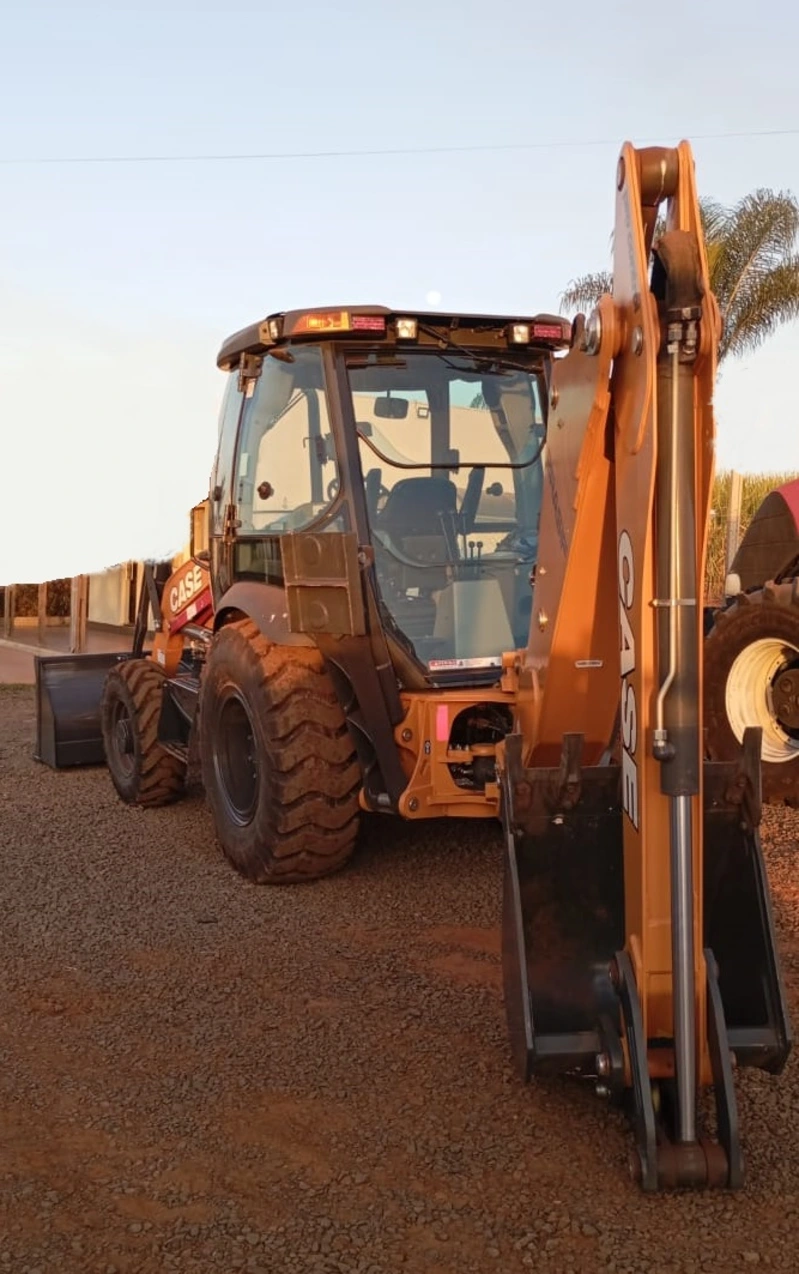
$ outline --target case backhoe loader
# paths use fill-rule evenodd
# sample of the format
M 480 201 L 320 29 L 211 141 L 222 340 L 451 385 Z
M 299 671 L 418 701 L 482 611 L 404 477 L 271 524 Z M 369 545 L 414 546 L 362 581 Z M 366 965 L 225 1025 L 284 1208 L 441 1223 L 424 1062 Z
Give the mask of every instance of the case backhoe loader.
M 504 830 L 503 972 L 508 1028 L 519 1076 L 552 1073 L 584 1077 L 605 1097 L 627 1105 L 636 1135 L 631 1169 L 644 1188 L 736 1187 L 743 1181 L 733 1068 L 748 1065 L 778 1073 L 789 1054 L 790 1038 L 758 826 L 760 814 L 759 734 L 749 730 L 736 757 L 713 765 L 702 761 L 702 582 L 714 452 L 713 396 L 720 317 L 709 286 L 690 147 L 622 150 L 617 175 L 613 289 L 588 319 L 399 313 L 372 305 L 275 313 L 226 340 L 217 361 L 228 377 L 209 501 L 212 621 L 109 662 L 101 713 L 105 758 L 122 798 L 152 805 L 174 799 L 193 747 L 220 843 L 239 871 L 256 881 L 275 883 L 319 878 L 348 861 L 362 810 L 415 820 L 457 816 L 501 819 Z M 702 1096 L 714 1089 L 716 1119 L 704 1122 Z M 653 245 L 656 216 L 665 202 L 668 229 Z M 160 766 L 163 783 L 145 781 Z

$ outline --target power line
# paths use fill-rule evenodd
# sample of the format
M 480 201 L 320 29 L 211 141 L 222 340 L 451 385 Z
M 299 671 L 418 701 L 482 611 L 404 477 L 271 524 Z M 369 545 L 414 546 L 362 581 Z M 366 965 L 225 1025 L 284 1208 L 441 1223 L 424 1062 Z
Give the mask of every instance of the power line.
M 42 156 L 0 157 L 0 166 L 31 166 L 167 164 L 232 162 L 276 162 L 290 160 L 316 160 L 320 159 L 393 157 L 421 155 L 512 152 L 544 150 L 594 148 L 621 145 L 619 138 L 606 139 L 556 140 L 522 143 L 451 146 L 446 145 L 423 147 L 276 152 L 145 155 Z M 792 128 L 688 134 L 691 142 L 701 141 L 795 136 L 799 134 L 799 127 Z M 655 139 L 644 139 L 650 144 L 661 144 Z

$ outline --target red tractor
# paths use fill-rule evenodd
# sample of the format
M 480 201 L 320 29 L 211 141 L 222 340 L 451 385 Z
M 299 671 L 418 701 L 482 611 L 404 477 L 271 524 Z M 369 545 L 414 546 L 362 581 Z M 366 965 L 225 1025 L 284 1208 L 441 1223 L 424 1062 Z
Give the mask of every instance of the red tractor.
M 762 728 L 762 799 L 769 804 L 799 806 L 799 479 L 772 491 L 758 509 L 739 547 L 727 579 L 725 603 L 708 617 L 704 662 L 705 725 L 708 750 L 714 760 L 725 760 L 735 755 L 748 725 Z

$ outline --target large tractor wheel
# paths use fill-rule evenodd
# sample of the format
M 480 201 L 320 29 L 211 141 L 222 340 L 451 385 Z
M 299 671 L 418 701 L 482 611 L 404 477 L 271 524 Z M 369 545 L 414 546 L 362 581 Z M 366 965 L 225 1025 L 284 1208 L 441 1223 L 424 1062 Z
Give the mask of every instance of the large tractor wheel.
M 765 804 L 799 806 L 799 588 L 791 583 L 766 585 L 762 590 L 741 595 L 716 617 L 704 647 L 704 694 L 708 752 L 712 760 L 731 760 L 739 755 L 745 726 L 762 727 L 762 796 Z
M 158 741 L 157 732 L 162 700 L 164 672 L 149 659 L 131 659 L 123 662 L 109 673 L 105 684 L 101 708 L 101 723 L 107 765 L 116 791 L 125 803 L 148 807 L 161 806 L 173 802 L 183 794 L 185 783 L 185 764 L 163 749 Z
M 251 620 L 243 619 L 225 627 L 215 636 L 204 670 L 200 712 L 200 749 L 203 783 L 223 850 L 239 873 L 258 883 L 293 883 L 323 877 L 343 867 L 353 852 L 358 827 L 360 770 L 346 721 L 317 649 L 270 645 Z

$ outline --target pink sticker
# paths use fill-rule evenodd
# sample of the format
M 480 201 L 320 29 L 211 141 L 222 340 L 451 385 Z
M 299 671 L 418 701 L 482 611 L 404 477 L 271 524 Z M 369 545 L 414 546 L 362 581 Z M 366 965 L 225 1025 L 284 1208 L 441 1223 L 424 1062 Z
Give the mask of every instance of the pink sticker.
M 449 734 L 449 726 L 448 711 L 446 705 L 437 705 L 436 712 L 436 738 L 438 742 L 447 742 Z

